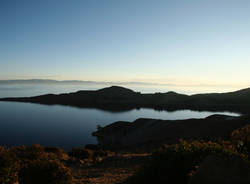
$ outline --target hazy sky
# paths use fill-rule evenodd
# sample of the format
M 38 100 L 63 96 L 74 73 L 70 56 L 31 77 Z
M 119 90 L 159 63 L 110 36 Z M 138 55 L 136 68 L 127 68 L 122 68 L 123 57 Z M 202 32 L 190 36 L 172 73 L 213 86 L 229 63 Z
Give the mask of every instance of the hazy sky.
M 138 0 L 28 0 L 0 0 L 0 79 L 26 79 L 35 78 L 67 80 L 126 81 L 137 81 L 162 83 L 182 85 L 215 86 L 236 86 L 245 87 L 250 86 L 250 0 L 244 0 Z

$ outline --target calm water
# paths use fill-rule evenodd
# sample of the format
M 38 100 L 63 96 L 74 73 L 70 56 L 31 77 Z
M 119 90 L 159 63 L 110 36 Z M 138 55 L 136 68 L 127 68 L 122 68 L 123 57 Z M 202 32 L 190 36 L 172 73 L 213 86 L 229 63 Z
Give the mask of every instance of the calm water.
M 147 109 L 134 110 L 123 112 L 115 113 L 94 109 L 83 108 L 83 109 L 57 105 L 51 106 L 35 104 L 10 102 L 0 102 L 0 145 L 12 146 L 13 145 L 28 145 L 36 143 L 49 146 L 59 146 L 67 150 L 75 146 L 83 146 L 83 145 L 97 142 L 95 138 L 91 136 L 91 133 L 96 130 L 97 125 L 105 126 L 116 121 L 133 121 L 140 117 L 149 118 L 168 119 L 172 120 L 176 119 L 201 118 L 214 114 L 214 112 L 199 112 L 187 110 L 175 111 L 176 112 L 158 111 Z M 222 112 L 220 114 L 236 115 L 238 114 Z

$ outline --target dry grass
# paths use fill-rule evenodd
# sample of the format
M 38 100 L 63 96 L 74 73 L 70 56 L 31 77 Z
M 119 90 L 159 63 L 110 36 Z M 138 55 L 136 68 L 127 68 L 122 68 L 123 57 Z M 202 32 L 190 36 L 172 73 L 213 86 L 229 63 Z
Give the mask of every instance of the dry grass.
M 79 160 L 79 163 L 70 165 L 69 166 L 71 169 L 75 179 L 75 183 L 78 184 L 114 184 L 123 183 L 127 178 L 131 176 L 143 165 L 151 158 L 150 155 L 145 153 L 146 154 L 126 154 L 112 155 L 96 163 L 82 162 L 82 164 Z

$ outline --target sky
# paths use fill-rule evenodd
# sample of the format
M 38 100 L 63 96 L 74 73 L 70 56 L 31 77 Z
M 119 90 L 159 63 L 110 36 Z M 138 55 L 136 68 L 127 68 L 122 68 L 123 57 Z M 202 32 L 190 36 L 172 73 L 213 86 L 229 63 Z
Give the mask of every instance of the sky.
M 250 0 L 244 0 L 21 0 L 0 0 L 0 80 L 19 79 L 44 79 L 67 80 L 83 80 L 121 82 L 145 82 L 181 86 L 209 88 L 210 87 L 222 88 L 231 87 L 237 88 L 250 87 Z

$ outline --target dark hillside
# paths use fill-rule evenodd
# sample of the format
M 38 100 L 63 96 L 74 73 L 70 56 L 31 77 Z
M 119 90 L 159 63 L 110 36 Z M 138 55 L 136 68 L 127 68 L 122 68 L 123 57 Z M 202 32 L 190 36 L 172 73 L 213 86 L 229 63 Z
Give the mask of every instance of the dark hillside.
M 250 109 L 250 88 L 245 89 L 233 92 L 225 93 L 200 94 L 188 96 L 190 95 L 179 94 L 174 92 L 161 93 L 147 94 L 142 94 L 126 88 L 117 86 L 110 87 L 94 91 L 80 91 L 73 93 L 68 93 L 56 95 L 50 94 L 26 98 L 8 98 L 0 99 L 0 101 L 11 101 L 28 102 L 44 104 L 57 104 L 74 106 L 81 107 L 89 107 L 100 108 L 108 110 L 125 110 L 129 109 L 146 107 L 150 108 L 172 110 L 184 109 L 199 110 L 204 110 L 217 111 L 221 110 L 226 111 L 232 111 L 245 113 L 249 113 Z

